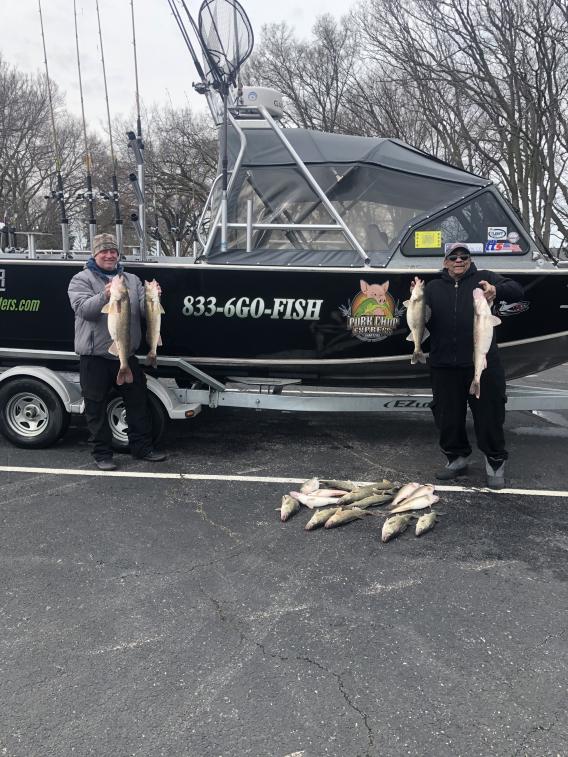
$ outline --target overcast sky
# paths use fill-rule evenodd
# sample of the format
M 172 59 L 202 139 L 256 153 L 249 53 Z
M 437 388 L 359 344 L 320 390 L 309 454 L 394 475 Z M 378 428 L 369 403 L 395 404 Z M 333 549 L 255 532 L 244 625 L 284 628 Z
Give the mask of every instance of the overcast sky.
M 205 100 L 194 94 L 191 84 L 197 77 L 191 60 L 166 0 L 134 0 L 134 4 L 141 99 L 146 106 L 169 101 L 179 106 L 189 97 L 193 106 L 204 107 Z M 133 52 L 131 30 L 130 0 L 99 0 L 111 114 L 128 116 L 135 111 Z M 50 76 L 64 90 L 68 109 L 80 116 L 80 104 L 76 57 L 73 0 L 42 0 L 42 5 Z M 4 59 L 26 72 L 35 73 L 44 69 L 40 24 L 37 0 L 0 0 L 2 28 L 0 39 L 0 53 Z M 98 129 L 107 124 L 95 0 L 77 0 L 80 53 L 86 116 L 89 124 Z M 268 0 L 240 0 L 250 19 L 257 40 L 263 24 L 285 20 L 294 25 L 302 35 L 306 36 L 318 15 L 328 12 L 340 17 L 348 8 L 348 3 L 337 0 L 290 0 L 289 4 Z M 186 3 L 196 18 L 201 0 L 190 0 Z

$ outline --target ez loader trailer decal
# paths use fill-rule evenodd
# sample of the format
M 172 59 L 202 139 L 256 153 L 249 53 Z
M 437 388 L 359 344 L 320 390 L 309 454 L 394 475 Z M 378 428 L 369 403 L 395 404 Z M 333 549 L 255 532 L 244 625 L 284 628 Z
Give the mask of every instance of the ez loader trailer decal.
M 406 394 L 397 391 L 357 390 L 304 386 L 296 379 L 262 379 L 246 378 L 225 384 L 180 358 L 158 357 L 159 364 L 180 369 L 196 380 L 192 388 L 181 388 L 171 380 L 162 380 L 147 376 L 155 441 L 164 433 L 166 418 L 179 419 L 195 417 L 203 405 L 213 408 L 221 406 L 255 409 L 320 412 L 375 412 L 428 411 L 432 395 L 425 393 Z M 84 408 L 77 373 L 60 372 L 40 366 L 25 365 L 9 368 L 0 374 L 0 431 L 10 441 L 19 446 L 34 448 L 50 446 L 65 434 L 72 414 L 81 414 Z M 508 389 L 508 410 L 568 410 L 568 390 L 536 389 L 513 386 Z M 119 449 L 127 446 L 126 421 L 122 398 L 116 397 L 109 402 L 107 416 L 113 435 L 113 443 Z M 46 358 L 68 361 L 79 359 L 72 353 L 34 351 L 37 359 Z M 14 358 L 16 350 L 0 350 L 0 357 Z

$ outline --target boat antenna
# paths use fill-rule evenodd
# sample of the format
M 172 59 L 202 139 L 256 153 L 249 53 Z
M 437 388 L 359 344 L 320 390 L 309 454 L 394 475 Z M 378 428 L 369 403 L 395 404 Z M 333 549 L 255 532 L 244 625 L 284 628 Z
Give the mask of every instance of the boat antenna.
M 130 0 L 131 10 L 132 32 L 134 64 L 135 82 L 135 92 L 137 116 L 137 134 L 138 138 L 142 138 L 141 116 L 140 109 L 139 82 L 138 71 L 137 53 L 135 27 L 134 6 L 134 0 Z
M 96 0 L 96 8 L 100 46 L 101 57 L 105 95 L 111 159 L 113 171 L 112 178 L 112 189 L 109 193 L 104 193 L 105 198 L 113 201 L 114 206 L 115 224 L 117 244 L 121 255 L 123 251 L 122 224 L 119 201 L 119 196 L 117 176 L 117 163 L 114 148 L 112 130 L 105 61 L 102 32 L 98 0 Z
M 235 85 L 240 68 L 252 52 L 254 41 L 253 31 L 249 20 L 238 0 L 204 0 L 199 10 L 198 21 L 199 38 L 202 46 L 210 73 L 213 78 L 212 86 L 221 94 L 223 106 L 223 119 L 221 137 L 222 177 L 221 218 L 221 251 L 227 251 L 227 198 L 228 176 L 228 99 L 230 87 Z
M 78 195 L 80 198 L 85 200 L 89 216 L 89 249 L 93 252 L 93 242 L 96 229 L 95 200 L 92 185 L 92 159 L 88 141 L 86 125 L 80 58 L 76 1 L 74 0 L 74 16 L 76 43 L 77 63 L 81 105 L 83 133 L 85 148 L 86 184 L 87 190 L 82 194 Z
M 63 182 L 61 171 L 61 156 L 55 123 L 53 103 L 48 66 L 44 27 L 41 4 L 41 0 L 38 0 L 38 4 L 46 75 L 46 81 L 51 122 L 53 139 L 57 181 L 57 188 L 50 193 L 46 198 L 55 200 L 59 204 L 61 218 L 60 219 L 62 234 L 62 245 L 64 254 L 67 256 L 69 252 L 69 223 L 66 212 Z

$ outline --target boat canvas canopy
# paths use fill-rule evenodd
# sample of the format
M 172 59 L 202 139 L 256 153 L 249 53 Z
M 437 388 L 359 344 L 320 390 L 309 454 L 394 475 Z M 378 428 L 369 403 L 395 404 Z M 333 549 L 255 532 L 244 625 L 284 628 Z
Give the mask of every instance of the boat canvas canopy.
M 343 220 L 370 258 L 371 265 L 385 265 L 409 227 L 427 215 L 462 199 L 490 184 L 487 180 L 453 167 L 397 140 L 347 136 L 299 129 L 284 129 L 284 134 Z M 222 253 L 218 234 L 209 255 L 211 263 L 229 262 L 242 264 L 360 266 L 360 256 L 351 248 L 340 228 L 310 229 L 310 225 L 327 225 L 335 223 L 321 199 L 309 184 L 292 155 L 271 129 L 246 129 L 246 147 L 228 199 L 228 224 L 241 224 L 240 228 L 229 227 L 228 250 Z M 252 248 L 246 251 L 246 221 L 248 204 L 252 202 L 252 218 L 254 224 L 302 225 L 298 228 L 254 229 Z M 235 164 L 240 144 L 239 136 L 232 129 L 229 141 L 231 165 Z

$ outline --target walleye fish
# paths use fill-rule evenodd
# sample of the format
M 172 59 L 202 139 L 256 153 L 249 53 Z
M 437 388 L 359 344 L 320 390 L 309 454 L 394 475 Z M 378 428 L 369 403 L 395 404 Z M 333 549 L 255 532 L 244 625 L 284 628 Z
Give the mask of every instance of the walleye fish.
M 328 529 L 359 519 L 373 514 L 356 507 L 348 509 L 339 508 L 325 523 L 325 528 Z
M 317 510 L 306 524 L 304 528 L 309 531 L 323 526 L 330 517 L 337 513 L 340 508 L 336 507 L 333 507 L 325 509 Z
M 329 487 L 343 490 L 344 492 L 352 491 L 357 488 L 356 484 L 354 482 L 345 480 L 324 480 L 320 480 L 320 485 L 324 487 Z
M 280 518 L 282 522 L 285 522 L 300 510 L 300 502 L 289 495 L 284 495 L 282 499 L 280 511 Z
M 313 494 L 304 494 L 300 492 L 290 491 L 290 496 L 302 503 L 304 505 L 311 509 L 332 505 L 338 505 L 339 501 L 337 497 L 320 497 Z
M 323 497 L 340 497 L 344 495 L 346 491 L 339 489 L 326 489 L 322 488 L 317 490 L 313 492 L 310 496 Z
M 108 315 L 108 330 L 113 341 L 108 351 L 119 358 L 120 362 L 116 383 L 120 385 L 133 382 L 133 375 L 127 361 L 130 355 L 130 301 L 127 287 L 121 275 L 117 275 L 112 278 L 110 292 L 110 301 L 103 307 L 101 312 Z
M 316 477 L 311 479 L 307 480 L 301 485 L 300 489 L 300 493 L 305 494 L 310 494 L 316 491 L 320 486 L 320 482 Z
M 369 496 L 357 501 L 351 505 L 344 505 L 345 509 L 350 508 L 350 509 L 354 508 L 365 509 L 369 507 L 383 505 L 392 501 L 392 495 L 382 492 Z
M 338 504 L 341 506 L 351 504 L 365 498 L 379 493 L 379 490 L 374 485 L 359 488 L 345 494 L 339 499 Z
M 413 482 L 403 485 L 394 498 L 392 503 L 394 507 L 403 500 L 411 496 L 413 492 L 417 490 L 421 485 L 416 482 Z
M 389 510 L 389 514 L 408 512 L 427 508 L 439 501 L 439 496 L 429 492 L 418 497 L 413 497 L 405 500 Z
M 145 294 L 146 332 L 146 339 L 149 349 L 146 361 L 146 365 L 152 365 L 155 369 L 157 366 L 156 352 L 158 346 L 162 346 L 162 341 L 160 332 L 161 326 L 161 315 L 165 312 L 160 302 L 158 283 L 154 280 L 150 282 L 144 282 Z
M 422 363 L 426 363 L 426 358 L 422 351 L 421 345 L 424 340 L 428 338 L 429 333 L 425 326 L 430 317 L 430 308 L 426 305 L 424 291 L 424 282 L 416 278 L 414 286 L 411 293 L 410 299 L 403 303 L 406 308 L 406 317 L 410 332 L 406 340 L 414 343 L 414 350 L 411 360 L 411 364 Z
M 474 377 L 469 390 L 470 394 L 475 395 L 479 400 L 480 394 L 480 385 L 481 375 L 483 371 L 487 366 L 486 356 L 491 346 L 493 338 L 493 331 L 494 327 L 500 324 L 501 320 L 492 314 L 490 307 L 481 288 L 473 289 L 474 317 L 473 337 L 474 343 Z
M 419 517 L 416 523 L 415 531 L 415 535 L 418 537 L 424 533 L 428 531 L 433 529 L 436 523 L 437 519 L 437 513 L 434 511 L 424 514 Z
M 413 517 L 411 514 L 403 514 L 387 519 L 383 525 L 381 535 L 381 539 L 384 544 L 394 537 L 405 531 Z

